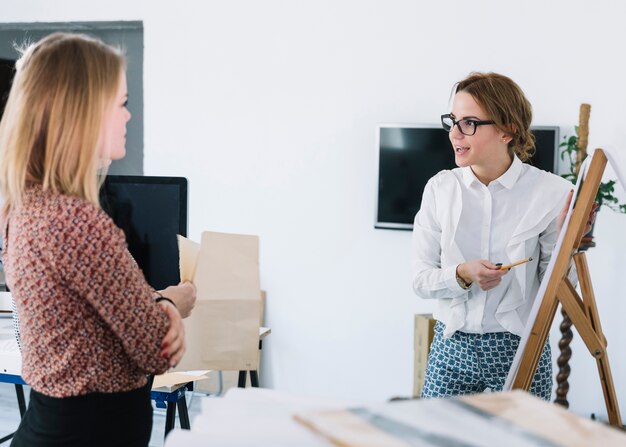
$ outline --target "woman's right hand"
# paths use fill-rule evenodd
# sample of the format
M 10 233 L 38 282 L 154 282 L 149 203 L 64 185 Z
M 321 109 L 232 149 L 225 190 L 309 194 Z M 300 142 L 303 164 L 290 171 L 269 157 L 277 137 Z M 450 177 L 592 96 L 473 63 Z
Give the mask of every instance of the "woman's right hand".
M 164 300 L 157 303 L 166 314 L 170 323 L 169 328 L 162 342 L 162 346 L 161 356 L 168 359 L 170 367 L 175 367 L 181 360 L 186 349 L 184 333 L 184 326 L 181 315 L 176 307 L 167 301 Z
M 186 281 L 174 286 L 170 286 L 160 292 L 162 295 L 172 300 L 175 304 L 182 318 L 187 318 L 190 314 L 195 305 L 197 297 L 197 293 L 195 285 L 190 282 Z
M 508 273 L 508 270 L 500 270 L 499 266 L 487 260 L 470 260 L 458 265 L 457 270 L 458 275 L 467 283 L 477 283 L 482 290 L 487 291 L 494 288 L 500 284 L 502 277 Z

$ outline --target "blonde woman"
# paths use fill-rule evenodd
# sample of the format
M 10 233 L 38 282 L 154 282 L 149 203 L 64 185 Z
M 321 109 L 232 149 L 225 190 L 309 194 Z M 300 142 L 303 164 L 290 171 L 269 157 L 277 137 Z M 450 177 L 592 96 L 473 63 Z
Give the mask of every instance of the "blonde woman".
M 16 65 L 16 72 L 0 128 L 0 189 L 4 202 L 2 217 L 4 236 L 3 258 L 6 277 L 19 313 L 23 362 L 22 376 L 32 388 L 29 407 L 13 439 L 12 446 L 148 446 L 152 424 L 152 412 L 146 373 L 162 373 L 179 361 L 185 349 L 182 319 L 172 300 L 160 296 L 150 288 L 127 250 L 124 234 L 100 208 L 98 201 L 98 170 L 124 156 L 126 125 L 131 116 L 126 107 L 127 95 L 124 57 L 119 51 L 85 35 L 56 33 L 27 48 Z

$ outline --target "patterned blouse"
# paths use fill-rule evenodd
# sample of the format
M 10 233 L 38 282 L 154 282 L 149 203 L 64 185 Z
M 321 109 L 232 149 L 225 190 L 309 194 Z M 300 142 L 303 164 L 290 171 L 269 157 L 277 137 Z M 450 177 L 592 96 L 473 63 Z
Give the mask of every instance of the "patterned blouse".
M 23 378 L 35 390 L 51 397 L 65 397 L 97 392 L 107 393 L 128 391 L 146 384 L 146 373 L 163 373 L 168 367 L 168 361 L 160 357 L 161 343 L 169 325 L 168 317 L 156 304 L 150 287 L 128 251 L 124 234 L 102 210 L 83 199 L 41 190 L 41 185 L 28 188 L 22 207 L 11 211 L 5 231 L 3 258 L 7 284 L 11 290 L 20 318 Z

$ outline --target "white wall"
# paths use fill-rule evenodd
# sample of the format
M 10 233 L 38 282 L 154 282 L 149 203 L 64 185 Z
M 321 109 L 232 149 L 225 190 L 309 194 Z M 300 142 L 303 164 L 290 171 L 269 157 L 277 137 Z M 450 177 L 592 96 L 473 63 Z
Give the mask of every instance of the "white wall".
M 446 108 L 451 85 L 472 70 L 493 70 L 509 75 L 523 87 L 534 106 L 536 125 L 561 125 L 563 133 L 572 133 L 581 101 L 592 103 L 590 144 L 614 145 L 623 166 L 626 156 L 623 138 L 626 70 L 624 55 L 626 5 L 618 1 L 527 1 L 523 3 L 447 1 L 372 0 L 131 2 L 114 0 L 99 4 L 75 0 L 59 2 L 23 1 L 2 4 L 2 21 L 143 20 L 145 27 L 145 174 L 183 175 L 191 179 L 190 236 L 196 240 L 205 229 L 260 234 L 262 287 L 268 291 L 267 322 L 273 331 L 264 348 L 263 385 L 306 394 L 375 400 L 410 394 L 412 387 L 412 314 L 431 311 L 431 303 L 414 298 L 410 286 L 409 256 L 410 233 L 373 229 L 376 184 L 374 127 L 381 122 L 435 123 Z M 622 407 L 626 409 L 626 356 L 617 348 L 626 338 L 621 328 L 626 309 L 623 289 L 626 216 L 602 211 L 597 223 L 597 247 L 588 253 Z M 593 359 L 580 344 L 575 349 L 570 397 L 574 411 L 605 413 Z

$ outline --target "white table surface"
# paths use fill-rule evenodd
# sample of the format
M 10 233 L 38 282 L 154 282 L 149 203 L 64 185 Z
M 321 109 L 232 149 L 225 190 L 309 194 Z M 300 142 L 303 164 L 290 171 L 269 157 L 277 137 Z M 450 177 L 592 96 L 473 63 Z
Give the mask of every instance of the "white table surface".
M 202 446 L 239 447 L 249 446 L 262 447 L 326 447 L 334 445 L 295 421 L 292 416 L 295 412 L 339 409 L 355 403 L 295 396 L 277 391 L 259 388 L 232 388 L 223 397 L 207 398 L 203 400 L 200 414 L 191 421 L 191 431 L 175 429 L 168 436 L 164 447 L 198 447 Z
M 13 321 L 10 314 L 0 313 L 0 373 L 6 374 L 21 375 L 21 354 L 15 338 L 13 326 Z
M 576 415 L 557 405 L 546 402 L 522 391 L 498 393 L 487 393 L 451 399 L 432 399 L 360 405 L 352 403 L 345 405 L 323 400 L 302 398 L 268 389 L 248 388 L 231 390 L 222 398 L 204 399 L 200 414 L 191 421 L 191 431 L 174 430 L 166 440 L 165 447 L 198 447 L 202 446 L 327 447 L 334 444 L 294 420 L 294 414 L 314 429 L 336 440 L 338 445 L 387 447 L 412 445 L 429 446 L 450 445 L 480 447 L 542 447 L 559 445 L 577 447 L 601 446 L 622 447 L 626 445 L 626 433 Z

